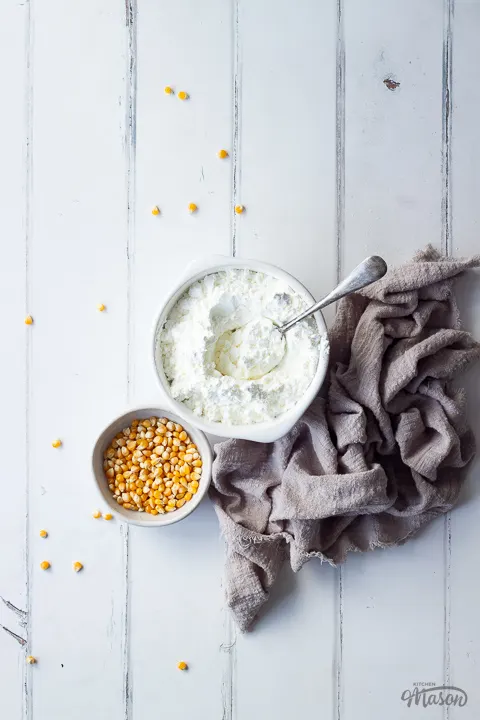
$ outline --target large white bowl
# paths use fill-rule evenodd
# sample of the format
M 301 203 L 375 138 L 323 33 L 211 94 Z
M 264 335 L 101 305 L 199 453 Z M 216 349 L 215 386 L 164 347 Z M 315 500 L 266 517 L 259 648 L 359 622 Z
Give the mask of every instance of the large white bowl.
M 213 435 L 251 440 L 259 442 L 273 442 L 287 433 L 302 415 L 318 393 L 326 375 L 328 364 L 328 345 L 325 321 L 320 311 L 314 314 L 320 333 L 323 335 L 317 370 L 310 385 L 302 397 L 294 407 L 271 421 L 244 425 L 234 425 L 209 421 L 193 413 L 188 407 L 172 398 L 169 384 L 163 368 L 159 338 L 162 329 L 173 306 L 192 284 L 207 275 L 234 267 L 256 271 L 279 278 L 305 299 L 308 305 L 314 304 L 315 300 L 308 290 L 294 277 L 278 267 L 259 261 L 220 256 L 212 256 L 204 260 L 196 261 L 187 267 L 183 276 L 164 303 L 154 327 L 153 342 L 153 355 L 156 372 L 164 398 L 164 402 L 184 420 Z
M 103 500 L 113 512 L 129 523 L 146 527 L 155 527 L 173 524 L 183 519 L 196 509 L 207 492 L 211 480 L 212 460 L 212 453 L 208 440 L 200 430 L 185 423 L 183 419 L 165 408 L 150 407 L 133 409 L 115 419 L 100 434 L 95 444 L 92 456 L 92 465 L 93 475 L 98 489 Z M 109 489 L 103 466 L 104 452 L 109 446 L 112 440 L 123 428 L 128 427 L 134 419 L 144 420 L 152 416 L 161 417 L 166 416 L 174 422 L 181 424 L 197 446 L 203 463 L 201 477 L 197 492 L 190 501 L 174 512 L 154 516 L 145 512 L 141 513 L 123 508 L 122 505 L 118 504 Z

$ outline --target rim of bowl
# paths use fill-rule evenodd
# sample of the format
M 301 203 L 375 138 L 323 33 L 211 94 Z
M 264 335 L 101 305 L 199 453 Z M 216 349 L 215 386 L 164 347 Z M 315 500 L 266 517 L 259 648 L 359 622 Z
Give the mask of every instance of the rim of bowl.
M 96 486 L 102 498 L 113 512 L 123 520 L 132 524 L 144 527 L 159 527 L 173 524 L 182 520 L 192 513 L 199 505 L 207 493 L 211 482 L 213 455 L 211 447 L 204 433 L 199 428 L 192 426 L 176 413 L 167 408 L 163 408 L 158 407 L 140 407 L 131 409 L 118 416 L 105 427 L 99 434 L 93 448 L 92 455 L 92 471 Z M 202 474 L 197 493 L 181 508 L 172 513 L 167 513 L 163 515 L 151 516 L 150 514 L 127 510 L 115 501 L 108 487 L 103 468 L 103 454 L 113 438 L 122 428 L 128 426 L 133 419 L 145 419 L 154 416 L 167 418 L 182 425 L 199 449 L 203 464 L 202 469 Z
M 202 269 L 193 271 L 192 275 L 188 277 L 184 276 L 166 298 L 155 320 L 153 336 L 153 361 L 155 373 L 160 386 L 172 407 L 183 419 L 207 433 L 219 436 L 255 440 L 255 435 L 260 436 L 259 441 L 265 441 L 262 436 L 271 436 L 271 441 L 278 439 L 288 432 L 309 406 L 320 391 L 328 369 L 329 349 L 326 324 L 322 312 L 318 311 L 313 314 L 322 337 L 323 350 L 320 354 L 316 372 L 304 394 L 294 406 L 281 415 L 269 421 L 244 425 L 234 425 L 209 421 L 197 415 L 187 407 L 173 398 L 170 392 L 170 385 L 166 377 L 161 359 L 161 353 L 157 352 L 159 345 L 159 335 L 174 304 L 191 285 L 203 277 L 232 268 L 247 269 L 271 275 L 288 283 L 290 287 L 304 297 L 312 305 L 316 302 L 309 290 L 295 277 L 283 269 L 271 264 L 251 259 L 233 258 L 216 256 L 210 265 L 206 264 Z

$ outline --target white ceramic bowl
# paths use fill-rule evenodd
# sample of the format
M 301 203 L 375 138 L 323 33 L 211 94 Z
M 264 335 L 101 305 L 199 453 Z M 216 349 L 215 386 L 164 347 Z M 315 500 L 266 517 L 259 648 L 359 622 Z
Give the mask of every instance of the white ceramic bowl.
M 203 432 L 187 423 L 180 417 L 171 411 L 166 409 L 155 407 L 134 409 L 122 415 L 107 426 L 99 436 L 95 444 L 92 457 L 92 466 L 94 478 L 103 500 L 113 512 L 131 524 L 147 527 L 155 527 L 169 525 L 182 520 L 196 509 L 207 492 L 211 480 L 212 460 L 212 452 L 208 441 Z M 124 428 L 129 426 L 133 419 L 145 419 L 152 416 L 167 417 L 177 423 L 181 424 L 197 446 L 203 462 L 201 478 L 197 493 L 182 507 L 171 513 L 153 516 L 148 513 L 128 510 L 117 503 L 108 487 L 103 467 L 104 452 L 109 446 L 114 436 Z
M 318 393 L 326 375 L 328 364 L 328 345 L 325 322 L 321 312 L 316 312 L 314 316 L 323 339 L 317 369 L 311 384 L 297 404 L 285 413 L 270 421 L 246 425 L 233 425 L 209 421 L 198 416 L 183 404 L 173 399 L 170 394 L 170 387 L 163 368 L 160 348 L 158 343 L 160 333 L 172 308 L 191 284 L 207 275 L 233 267 L 258 271 L 277 278 L 284 282 L 305 299 L 308 305 L 314 304 L 315 300 L 309 292 L 298 280 L 288 273 L 272 265 L 258 261 L 220 256 L 213 256 L 202 261 L 195 262 L 186 268 L 185 274 L 166 300 L 155 323 L 153 341 L 153 355 L 156 373 L 162 390 L 165 403 L 184 420 L 208 433 L 219 436 L 246 439 L 261 442 L 273 442 L 287 433 L 306 410 Z

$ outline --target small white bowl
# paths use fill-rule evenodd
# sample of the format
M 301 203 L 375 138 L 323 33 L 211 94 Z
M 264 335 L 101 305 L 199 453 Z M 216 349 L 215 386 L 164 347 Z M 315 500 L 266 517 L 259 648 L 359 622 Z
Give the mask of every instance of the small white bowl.
M 315 300 L 308 290 L 295 278 L 285 271 L 272 265 L 254 260 L 245 260 L 224 256 L 213 256 L 204 260 L 196 261 L 187 267 L 184 275 L 164 303 L 154 327 L 153 342 L 153 355 L 155 371 L 163 393 L 163 402 L 181 417 L 183 421 L 189 422 L 207 433 L 223 437 L 245 439 L 260 442 L 273 442 L 286 434 L 303 414 L 319 392 L 324 380 L 328 367 L 329 350 L 326 324 L 320 310 L 314 314 L 322 338 L 317 369 L 310 385 L 300 400 L 289 410 L 273 420 L 249 425 L 233 425 L 209 421 L 195 414 L 185 405 L 173 399 L 170 393 L 170 386 L 163 368 L 159 338 L 170 311 L 183 294 L 193 283 L 207 275 L 231 268 L 249 269 L 280 279 L 306 300 L 308 305 L 313 305 Z
M 147 527 L 155 527 L 169 525 L 182 520 L 196 509 L 207 492 L 211 481 L 212 459 L 212 452 L 208 441 L 202 431 L 189 425 L 180 417 L 171 411 L 156 407 L 134 409 L 119 417 L 107 426 L 99 436 L 95 444 L 92 456 L 92 466 L 94 478 L 97 486 L 104 501 L 114 513 L 131 524 Z M 114 436 L 126 427 L 135 419 L 143 420 L 152 416 L 161 417 L 167 417 L 171 420 L 182 425 L 198 448 L 203 463 L 201 477 L 197 493 L 182 507 L 171 513 L 160 514 L 153 516 L 145 512 L 141 513 L 123 508 L 114 498 L 108 486 L 103 467 L 104 453 L 109 446 Z

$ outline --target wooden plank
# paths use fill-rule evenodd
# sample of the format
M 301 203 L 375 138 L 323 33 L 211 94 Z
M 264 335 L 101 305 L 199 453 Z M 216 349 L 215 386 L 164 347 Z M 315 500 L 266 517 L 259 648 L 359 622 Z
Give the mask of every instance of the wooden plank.
M 336 160 L 335 77 L 337 19 L 335 3 L 323 3 L 258 0 L 254 3 L 240 0 L 236 40 L 238 47 L 237 71 L 238 97 L 238 167 L 235 201 L 244 204 L 247 210 L 236 221 L 236 251 L 239 256 L 258 258 L 281 266 L 299 278 L 317 296 L 333 287 L 336 280 Z M 272 593 L 271 603 L 253 633 L 236 637 L 236 678 L 232 693 L 236 701 L 238 717 L 284 718 L 297 715 L 304 717 L 332 716 L 335 700 L 334 674 L 336 586 L 335 570 L 312 560 L 296 577 L 288 567 Z
M 100 3 L 89 0 L 76 6 L 55 0 L 32 7 L 34 28 L 33 74 L 34 78 L 32 230 L 30 249 L 30 277 L 31 311 L 35 318 L 31 364 L 30 469 L 30 552 L 32 583 L 32 652 L 39 660 L 33 670 L 33 716 L 52 720 L 123 717 L 122 632 L 124 606 L 123 541 L 119 524 L 91 518 L 98 501 L 90 476 L 89 455 L 97 433 L 126 402 L 127 279 L 125 218 L 126 214 L 124 137 L 125 8 L 113 0 Z M 79 559 L 85 570 L 76 575 L 71 564 Z M 51 561 L 51 569 L 43 573 L 39 566 L 42 560 Z M 63 442 L 61 449 L 53 449 L 51 443 L 58 436 Z M 49 531 L 48 540 L 39 539 L 40 527 Z M 97 312 L 97 302 L 106 304 L 106 313 Z
M 0 418 L 0 430 L 3 438 L 9 438 L 10 451 L 5 454 L 3 466 L 4 492 L 8 488 L 9 498 L 0 509 L 0 525 L 4 539 L 0 585 L 0 695 L 3 715 L 14 720 L 19 720 L 23 713 L 25 662 L 27 633 L 24 612 L 27 608 L 27 561 L 25 546 L 27 502 L 25 490 L 26 466 L 25 460 L 27 376 L 26 368 L 28 336 L 33 328 L 23 324 L 26 313 L 25 272 L 25 239 L 27 232 L 27 205 L 26 200 L 27 156 L 26 150 L 28 119 L 27 109 L 28 97 L 26 38 L 28 47 L 28 8 L 9 1 L 3 5 L 2 20 L 0 28 L 0 64 L 10 72 L 4 74 L 2 85 L 5 111 L 0 114 L 0 154 L 2 158 L 2 171 L 0 175 L 0 230 L 3 241 L 3 259 L 0 265 L 0 305 L 4 310 L 3 316 L 4 338 L 8 338 L 8 350 L 2 354 L 2 412 Z
M 153 324 L 163 298 L 191 261 L 216 253 L 230 255 L 231 244 L 232 122 L 231 37 L 231 8 L 221 0 L 212 0 L 200 7 L 188 0 L 162 1 L 141 4 L 138 16 L 138 47 L 135 235 L 133 241 L 131 402 L 136 404 L 161 402 L 151 356 Z M 177 525 L 156 530 L 130 529 L 131 628 L 130 643 L 133 717 L 149 717 L 156 706 L 168 720 L 191 717 L 220 718 L 223 712 L 222 678 L 225 655 L 221 647 L 223 639 L 222 546 L 215 514 L 208 499 L 192 516 Z M 216 152 L 224 147 L 231 155 L 226 161 L 217 158 Z M 189 672 L 180 672 L 176 666 L 181 659 L 189 664 Z M 190 216 L 187 206 L 194 201 L 199 211 Z M 184 89 L 190 98 L 182 102 L 177 95 Z M 163 92 L 167 84 L 176 91 L 170 96 Z M 151 208 L 158 204 L 160 215 L 152 217 Z
M 411 0 L 370 0 L 360 6 L 351 0 L 344 1 L 346 71 L 345 140 L 345 234 L 341 250 L 341 269 L 344 274 L 368 254 L 382 254 L 390 265 L 399 264 L 428 242 L 440 246 L 442 237 L 442 78 L 443 6 L 433 0 L 418 3 Z M 394 718 L 408 717 L 412 711 L 400 699 L 401 693 L 415 682 L 442 682 L 444 667 L 444 525 L 440 519 L 419 537 L 400 548 L 349 558 L 342 572 L 342 663 L 338 679 L 338 716 L 345 720 L 360 717 L 381 720 L 387 706 Z M 430 707 L 431 717 L 442 718 L 443 709 Z
M 478 235 L 480 226 L 480 211 L 478 201 L 480 186 L 479 168 L 480 164 L 480 149 L 477 118 L 480 108 L 480 91 L 477 72 L 480 60 L 480 49 L 478 43 L 478 31 L 480 27 L 480 5 L 479 1 L 456 0 L 452 27 L 453 43 L 452 142 L 451 203 L 453 215 L 452 230 L 452 247 L 454 255 L 467 256 L 479 253 Z M 472 556 L 480 541 L 478 518 L 480 500 L 478 489 L 480 463 L 478 457 L 470 468 L 460 504 L 451 515 L 449 541 L 449 600 L 446 610 L 446 623 L 449 630 L 450 643 L 447 668 L 450 684 L 464 688 L 468 695 L 468 706 L 450 708 L 450 719 L 477 717 L 480 702 L 480 689 L 478 685 L 478 669 L 480 661 L 480 630 L 478 620 L 478 608 L 480 604 L 480 583 L 478 574 L 472 567 Z M 469 273 L 457 285 L 460 308 L 464 326 L 480 339 L 480 273 Z M 470 405 L 472 426 L 479 440 L 478 430 L 479 382 L 479 368 L 472 368 L 466 379 L 467 394 Z

